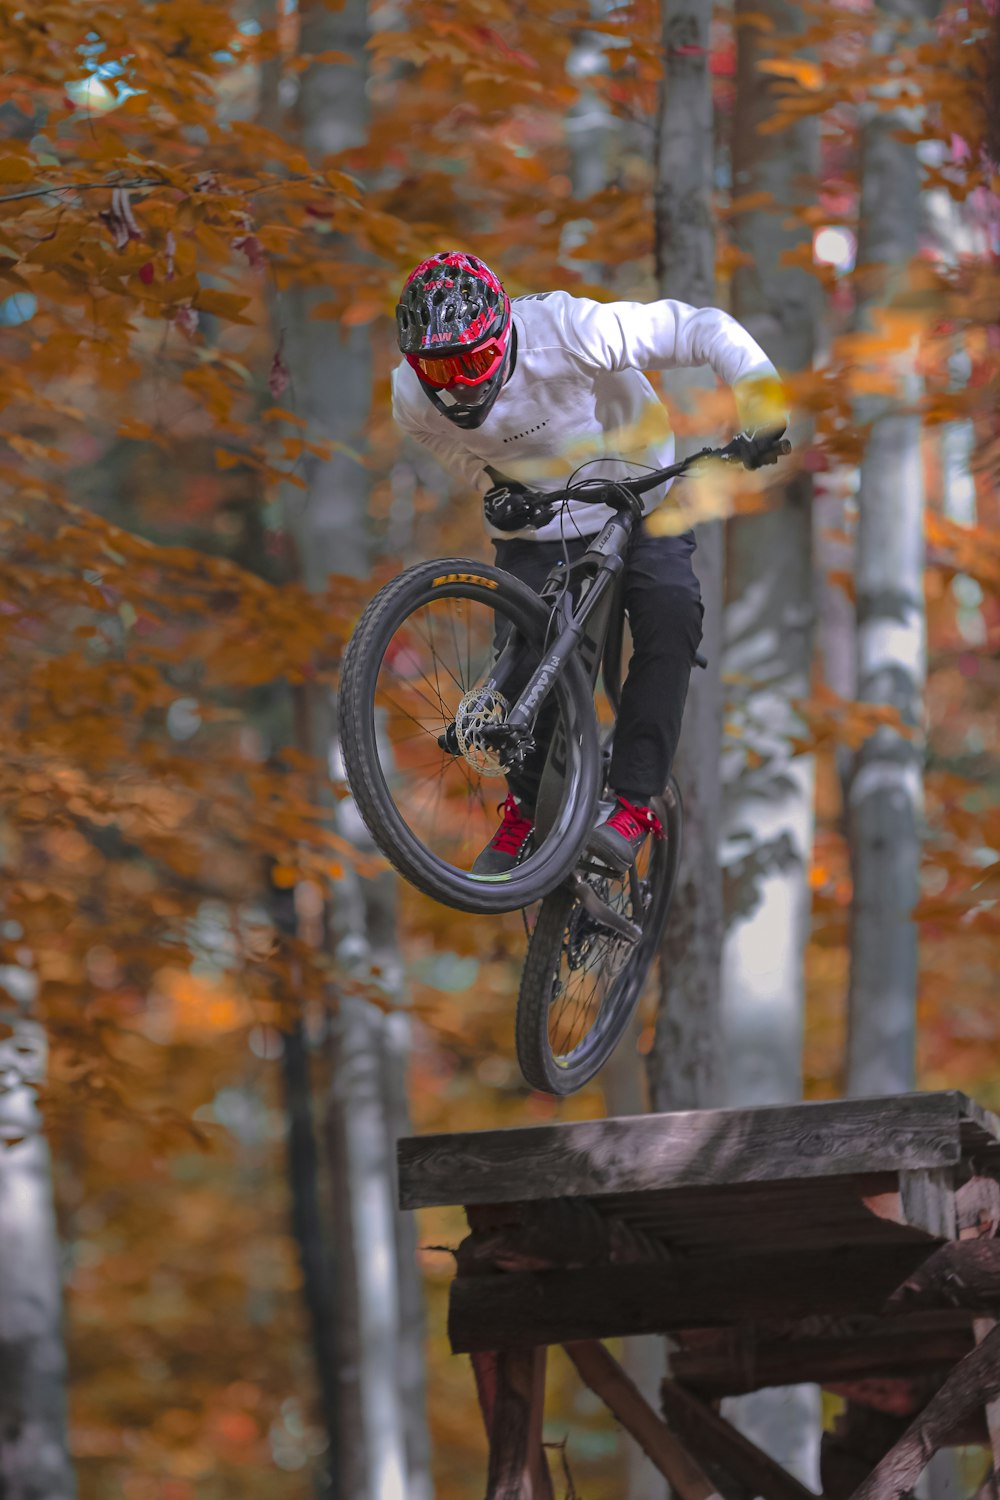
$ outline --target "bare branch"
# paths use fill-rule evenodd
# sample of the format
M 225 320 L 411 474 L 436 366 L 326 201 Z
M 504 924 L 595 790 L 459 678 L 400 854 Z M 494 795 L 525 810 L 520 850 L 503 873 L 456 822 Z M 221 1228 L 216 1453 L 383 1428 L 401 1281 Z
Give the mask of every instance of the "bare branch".
M 153 178 L 140 178 L 123 181 L 109 181 L 82 183 L 57 184 L 24 190 L 14 193 L 0 196 L 0 203 L 70 191 L 81 192 L 97 189 L 124 190 L 161 185 L 163 179 Z

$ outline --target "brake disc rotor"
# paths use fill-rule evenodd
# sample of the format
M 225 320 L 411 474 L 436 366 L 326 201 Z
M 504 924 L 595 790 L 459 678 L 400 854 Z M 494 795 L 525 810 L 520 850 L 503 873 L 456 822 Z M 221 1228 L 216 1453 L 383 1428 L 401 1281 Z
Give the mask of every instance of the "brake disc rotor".
M 505 697 L 496 690 L 476 688 L 462 698 L 455 715 L 455 737 L 463 757 L 482 776 L 503 776 L 507 770 L 495 749 L 483 743 L 482 736 L 486 729 L 495 727 L 505 721 L 509 706 Z

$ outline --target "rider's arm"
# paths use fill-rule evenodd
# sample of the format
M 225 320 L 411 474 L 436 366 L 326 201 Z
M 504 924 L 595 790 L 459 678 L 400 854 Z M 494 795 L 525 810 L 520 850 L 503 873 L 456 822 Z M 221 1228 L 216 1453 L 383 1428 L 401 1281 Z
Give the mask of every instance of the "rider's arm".
M 709 365 L 718 377 L 733 388 L 741 424 L 748 429 L 783 426 L 787 418 L 787 408 L 778 373 L 764 351 L 735 318 L 719 308 L 698 308 L 668 298 L 648 303 L 622 301 L 603 303 L 563 294 L 559 311 L 564 321 L 566 344 L 585 362 L 596 369 L 620 370 L 630 368 L 644 371 Z

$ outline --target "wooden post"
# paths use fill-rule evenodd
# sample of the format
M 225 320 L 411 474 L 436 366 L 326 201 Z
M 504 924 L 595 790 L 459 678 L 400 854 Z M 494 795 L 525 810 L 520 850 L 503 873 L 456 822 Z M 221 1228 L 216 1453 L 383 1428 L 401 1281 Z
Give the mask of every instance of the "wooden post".
M 472 1358 L 479 1398 L 489 1439 L 489 1463 L 486 1500 L 554 1500 L 551 1479 L 542 1443 L 546 1349 L 540 1347 L 476 1353 Z
M 910 1425 L 899 1441 L 882 1459 L 868 1478 L 854 1493 L 853 1500 L 897 1500 L 912 1488 L 927 1462 L 965 1414 L 1000 1395 L 1000 1325 L 996 1325 L 971 1354 L 958 1364 L 926 1407 Z
M 996 1398 L 984 1401 L 984 1411 L 989 1434 L 994 1473 L 1000 1475 L 1000 1399 Z M 982 1344 L 985 1340 L 998 1326 L 996 1320 L 988 1317 L 973 1319 L 973 1332 L 977 1345 Z
M 723 1500 L 714 1486 L 680 1440 L 653 1411 L 625 1372 L 600 1342 L 588 1340 L 565 1344 L 565 1350 L 584 1381 L 604 1402 L 616 1418 L 641 1447 L 681 1500 Z
M 750 1493 L 763 1496 L 768 1500 L 815 1500 L 814 1494 L 710 1407 L 669 1378 L 660 1384 L 664 1413 L 671 1426 L 684 1441 L 696 1457 L 706 1460 L 709 1455 Z

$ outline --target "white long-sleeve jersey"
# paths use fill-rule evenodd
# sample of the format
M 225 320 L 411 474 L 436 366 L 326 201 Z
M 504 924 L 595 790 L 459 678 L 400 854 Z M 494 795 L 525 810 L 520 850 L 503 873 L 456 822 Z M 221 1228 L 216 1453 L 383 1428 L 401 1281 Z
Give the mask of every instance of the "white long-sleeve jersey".
M 777 373 L 762 349 L 736 320 L 719 308 L 696 308 L 673 300 L 601 303 L 560 291 L 518 297 L 512 304 L 517 343 L 514 369 L 481 427 L 467 431 L 448 421 L 428 400 L 413 369 L 404 361 L 393 372 L 393 411 L 399 425 L 434 454 L 451 473 L 484 493 L 494 483 L 486 467 L 540 491 L 560 490 L 581 464 L 587 464 L 577 478 L 624 478 L 641 472 L 627 466 L 665 467 L 674 461 L 674 443 L 667 412 L 643 371 L 707 365 L 734 390 L 744 426 L 761 390 L 778 391 Z M 596 534 L 612 513 L 602 505 L 574 501 L 564 513 L 540 528 L 492 535 L 544 540 Z M 643 497 L 647 513 L 662 502 L 667 486 Z

